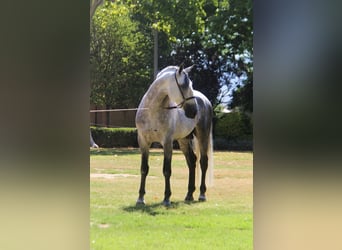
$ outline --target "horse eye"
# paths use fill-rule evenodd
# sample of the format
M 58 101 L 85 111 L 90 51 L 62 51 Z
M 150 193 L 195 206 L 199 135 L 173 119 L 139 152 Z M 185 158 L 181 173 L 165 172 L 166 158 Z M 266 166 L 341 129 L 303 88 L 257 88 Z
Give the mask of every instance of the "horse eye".
M 184 87 L 187 87 L 189 84 L 189 77 L 188 79 L 187 75 L 185 75 L 184 82 Z

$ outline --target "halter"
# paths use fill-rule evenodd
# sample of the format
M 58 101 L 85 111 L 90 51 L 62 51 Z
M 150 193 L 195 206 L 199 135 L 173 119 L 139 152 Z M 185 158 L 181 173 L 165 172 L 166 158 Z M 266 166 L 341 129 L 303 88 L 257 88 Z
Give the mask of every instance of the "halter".
M 174 75 L 176 82 L 177 85 L 180 92 L 182 96 L 183 100 L 182 102 L 174 106 L 164 108 L 167 109 L 169 109 L 182 108 L 185 102 L 187 101 L 195 98 L 195 96 L 190 96 L 192 97 L 185 98 L 183 92 L 179 83 L 177 79 L 177 70 L 176 70 Z

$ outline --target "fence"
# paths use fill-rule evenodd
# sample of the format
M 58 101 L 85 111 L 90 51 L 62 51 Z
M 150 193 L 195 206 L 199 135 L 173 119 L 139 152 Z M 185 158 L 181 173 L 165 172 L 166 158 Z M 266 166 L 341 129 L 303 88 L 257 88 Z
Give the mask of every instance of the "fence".
M 221 122 L 216 121 L 216 126 L 214 126 L 214 148 L 221 150 L 253 150 L 253 135 L 252 123 L 248 128 L 247 134 L 244 122 L 240 119 L 233 119 L 237 114 L 231 113 L 224 116 L 229 116 L 230 119 L 224 119 L 225 121 L 222 120 L 223 124 L 221 126 L 217 126 Z M 110 110 L 103 107 L 91 106 L 90 119 L 90 126 L 102 127 L 117 128 L 123 127 L 128 128 L 135 128 L 135 117 L 137 110 L 136 108 L 126 109 L 116 109 Z M 97 143 L 97 141 L 105 140 L 98 138 L 101 136 L 97 132 L 94 138 Z M 114 145 L 103 142 L 100 146 L 105 147 L 111 147 Z M 238 129 L 239 134 L 236 134 L 236 129 Z M 136 146 L 137 145 L 133 144 L 129 146 Z M 217 131 L 219 127 L 219 131 Z
M 105 112 L 106 108 L 92 105 L 91 104 L 90 109 L 92 110 L 90 113 L 90 125 L 92 126 L 107 127 L 135 127 L 135 120 L 136 110 L 135 108 L 129 109 L 119 109 L 111 110 L 114 112 Z

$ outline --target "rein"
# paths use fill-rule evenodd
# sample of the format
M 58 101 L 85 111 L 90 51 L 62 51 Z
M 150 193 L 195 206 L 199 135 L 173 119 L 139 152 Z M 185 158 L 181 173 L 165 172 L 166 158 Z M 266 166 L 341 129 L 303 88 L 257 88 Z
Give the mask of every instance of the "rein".
M 165 107 L 165 109 L 169 109 L 182 108 L 185 102 L 187 101 L 195 98 L 195 96 L 190 96 L 192 97 L 185 98 L 182 89 L 181 91 L 181 87 L 177 79 L 176 73 L 177 75 L 177 70 L 176 70 L 174 75 L 176 82 L 177 85 L 180 92 L 182 96 L 183 100 L 182 102 L 174 106 L 169 107 Z

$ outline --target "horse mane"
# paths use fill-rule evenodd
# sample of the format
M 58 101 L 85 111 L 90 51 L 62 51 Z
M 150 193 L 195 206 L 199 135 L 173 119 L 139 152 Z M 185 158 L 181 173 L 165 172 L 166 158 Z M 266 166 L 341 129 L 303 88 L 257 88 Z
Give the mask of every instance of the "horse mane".
M 157 80 L 163 73 L 164 73 L 168 71 L 172 70 L 174 71 L 179 69 L 179 67 L 177 66 L 168 66 L 166 67 L 159 72 L 156 77 Z

